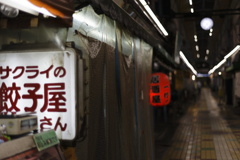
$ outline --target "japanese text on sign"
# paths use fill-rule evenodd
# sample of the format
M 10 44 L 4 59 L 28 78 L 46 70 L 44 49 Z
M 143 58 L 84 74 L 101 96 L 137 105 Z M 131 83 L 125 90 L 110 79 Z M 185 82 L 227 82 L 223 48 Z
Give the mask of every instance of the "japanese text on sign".
M 18 86 L 15 82 L 10 86 L 8 86 L 3 82 L 0 87 L 0 113 L 3 114 L 9 114 L 7 113 L 15 114 L 20 111 L 20 107 L 18 105 L 18 99 L 32 99 L 32 106 L 24 106 L 24 112 L 35 112 L 38 106 L 38 99 L 44 99 L 44 104 L 40 108 L 40 112 L 67 112 L 66 106 L 65 89 L 65 83 L 45 83 L 43 87 L 38 83 L 26 83 L 25 82 L 23 86 Z M 24 72 L 24 68 L 26 68 L 26 73 L 33 72 L 33 74 L 28 75 L 27 78 L 31 79 L 36 78 L 39 74 L 45 74 L 47 79 L 49 76 L 49 71 L 53 68 L 53 64 L 45 71 L 38 72 L 38 66 L 18 66 L 12 71 L 13 75 L 16 71 L 16 70 L 21 69 L 21 71 L 15 76 L 12 77 L 15 79 L 20 78 Z M 1 79 L 8 78 L 12 69 L 8 66 L 4 69 L 1 65 L 0 70 Z M 61 67 L 56 67 L 54 72 L 54 76 L 61 78 L 65 76 L 66 72 L 65 68 Z M 40 120 L 41 124 L 40 125 L 41 129 L 49 129 L 43 126 L 48 125 L 52 127 L 51 118 L 45 118 Z M 59 125 L 62 131 L 66 130 L 67 124 L 65 124 L 63 128 L 60 120 L 60 116 L 54 128 L 56 129 Z M 29 89 L 27 94 L 20 95 L 22 87 Z M 44 88 L 44 93 L 42 94 L 35 93 L 42 87 Z M 10 105 L 6 104 L 10 101 Z M 35 70 L 29 70 L 27 69 L 34 69 Z M 5 73 L 6 71 L 5 75 L 1 75 Z M 44 123 L 46 121 L 49 123 Z
M 59 139 L 69 140 L 74 139 L 76 132 L 76 116 L 75 112 L 76 106 L 76 67 L 77 63 L 76 54 L 73 49 L 66 49 L 69 51 L 38 51 L 34 52 L 30 51 L 6 52 L 0 52 L 0 114 L 6 115 L 23 114 L 30 112 L 36 113 L 38 120 L 38 128 L 45 131 L 45 130 L 54 129 Z

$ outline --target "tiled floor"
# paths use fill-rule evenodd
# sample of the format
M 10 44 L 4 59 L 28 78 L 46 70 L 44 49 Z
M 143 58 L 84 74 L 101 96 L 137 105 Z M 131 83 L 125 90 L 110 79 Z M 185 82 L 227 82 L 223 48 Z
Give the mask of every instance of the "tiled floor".
M 174 138 L 173 143 L 165 153 L 162 159 L 165 160 L 230 160 L 240 159 L 240 116 L 235 115 L 227 109 L 218 106 L 217 101 L 213 97 L 211 93 L 210 89 L 204 88 L 202 91 L 200 98 L 196 104 L 190 107 L 186 115 L 180 120 L 180 124 L 175 134 Z

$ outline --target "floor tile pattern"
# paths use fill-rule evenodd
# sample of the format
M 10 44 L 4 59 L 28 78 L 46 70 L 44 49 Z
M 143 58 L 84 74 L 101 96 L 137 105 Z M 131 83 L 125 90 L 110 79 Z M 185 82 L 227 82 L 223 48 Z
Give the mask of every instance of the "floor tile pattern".
M 230 111 L 225 110 L 223 107 L 219 107 L 216 100 L 212 95 L 210 90 L 206 88 L 203 88 L 199 100 L 193 106 L 189 107 L 187 114 L 180 120 L 180 124 L 175 134 L 173 143 L 164 155 L 162 159 L 165 160 L 240 160 L 240 116 L 233 115 Z

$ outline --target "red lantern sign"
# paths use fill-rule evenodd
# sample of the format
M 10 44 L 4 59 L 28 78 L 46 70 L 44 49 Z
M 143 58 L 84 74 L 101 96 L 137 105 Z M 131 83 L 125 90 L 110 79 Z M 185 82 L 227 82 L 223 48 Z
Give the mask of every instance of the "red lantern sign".
M 166 74 L 162 73 L 155 73 L 153 74 L 152 75 L 151 85 L 150 94 L 150 103 L 152 106 L 159 107 L 163 107 L 170 103 L 171 97 L 170 87 L 170 83 L 168 78 Z

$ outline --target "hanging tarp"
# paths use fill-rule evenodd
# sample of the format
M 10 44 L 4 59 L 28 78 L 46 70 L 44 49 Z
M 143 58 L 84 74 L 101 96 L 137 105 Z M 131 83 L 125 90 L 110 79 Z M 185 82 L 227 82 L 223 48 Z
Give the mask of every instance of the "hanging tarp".
M 135 113 L 135 87 L 134 89 L 135 84 L 134 67 L 132 47 L 132 35 L 124 28 L 118 23 L 117 24 L 116 30 L 117 46 L 117 53 L 118 57 L 117 60 L 119 71 L 119 77 L 120 99 L 121 117 L 120 122 L 122 126 L 122 131 L 121 131 L 123 146 L 124 144 L 124 150 L 123 150 L 125 157 L 123 158 L 127 159 L 136 160 L 138 155 L 136 144 L 137 144 L 136 138 L 136 130 L 133 126 L 134 126 L 136 122 Z
M 151 108 L 149 106 L 149 93 L 152 67 L 152 47 L 139 38 L 135 37 L 124 27 L 103 14 L 97 15 L 90 5 L 73 14 L 73 27 L 69 29 L 68 36 L 68 41 L 74 41 L 75 47 L 81 51 L 82 57 L 85 61 L 86 69 L 86 99 L 84 109 L 90 114 L 86 114 L 86 136 L 81 142 L 77 142 L 76 149 L 76 154 L 78 159 L 88 160 L 97 159 L 121 160 L 154 159 L 154 154 L 152 116 Z M 136 107 L 136 101 L 138 101 L 140 105 Z M 138 88 L 136 92 L 135 86 Z M 135 118 L 139 115 L 139 119 Z M 134 37 L 137 40 L 133 41 Z
M 85 64 L 87 68 L 86 73 L 86 95 L 88 98 L 85 102 L 84 110 L 89 111 L 89 113 L 86 119 L 87 126 L 86 133 L 86 137 L 81 142 L 77 142 L 76 149 L 76 155 L 78 159 L 89 160 L 101 159 L 102 160 L 109 159 L 120 160 L 125 159 L 124 148 L 121 137 L 122 137 L 121 126 L 119 122 L 121 116 L 118 106 L 116 87 L 115 58 L 115 53 L 116 39 L 114 21 L 104 15 L 97 15 L 89 5 L 73 15 L 73 27 L 69 29 L 68 41 L 74 41 L 77 49 L 81 50 L 82 55 L 85 60 Z M 83 119 L 84 115 L 82 115 Z
M 140 149 L 139 154 L 140 159 L 154 159 L 154 145 L 153 140 L 154 142 L 153 131 L 153 116 L 152 109 L 149 104 L 149 95 L 150 85 L 152 70 L 152 62 L 153 48 L 142 40 L 136 37 L 133 37 L 134 47 L 134 54 L 135 72 L 135 76 L 136 94 L 136 105 L 137 105 L 136 109 L 138 121 L 138 127 L 139 145 Z
M 123 26 L 127 28 L 131 33 L 131 34 L 135 35 L 140 38 L 144 40 L 144 41 L 152 46 L 155 46 L 162 56 L 168 60 L 175 68 L 176 66 L 176 64 L 174 60 L 164 48 L 159 44 L 160 42 L 160 37 L 156 35 L 151 34 L 147 31 L 137 22 L 131 17 L 130 17 L 128 13 L 126 12 L 113 1 L 111 0 L 90 0 L 91 3 L 90 3 L 96 13 L 100 14 L 104 14 L 103 13 L 112 19 L 117 21 Z M 81 0 L 81 2 L 84 2 L 88 0 L 86 0 Z
M 89 0 L 90 1 L 90 3 L 94 10 L 97 14 L 103 14 L 103 13 L 112 19 L 118 21 L 121 25 L 125 27 L 133 34 L 142 39 L 144 39 L 144 41 L 153 46 L 158 43 L 159 43 L 160 39 L 157 35 L 155 35 L 151 34 L 147 31 L 137 22 L 131 17 L 130 17 L 128 13 L 126 12 L 113 1 L 111 0 Z M 89 1 L 87 0 L 80 0 L 80 2 L 85 3 L 83 2 Z

